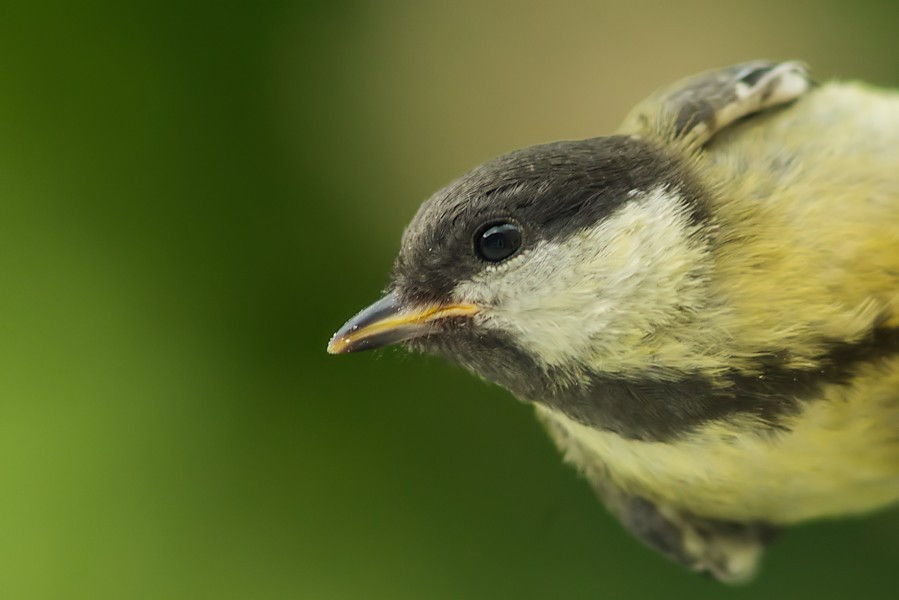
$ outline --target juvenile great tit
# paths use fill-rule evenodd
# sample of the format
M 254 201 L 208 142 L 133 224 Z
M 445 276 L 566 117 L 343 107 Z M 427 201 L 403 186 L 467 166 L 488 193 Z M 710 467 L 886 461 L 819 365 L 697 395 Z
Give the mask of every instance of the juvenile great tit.
M 614 136 L 539 145 L 510 153 L 475 168 L 426 201 L 406 229 L 385 296 L 352 318 L 330 341 L 328 352 L 343 353 L 400 343 L 413 350 L 440 355 L 504 387 L 533 407 L 566 457 L 586 476 L 610 511 L 640 540 L 682 565 L 732 583 L 750 579 L 764 547 L 778 528 L 807 520 L 868 512 L 899 501 L 899 94 L 852 83 L 810 84 L 803 64 L 756 61 L 697 75 L 667 88 L 637 106 Z

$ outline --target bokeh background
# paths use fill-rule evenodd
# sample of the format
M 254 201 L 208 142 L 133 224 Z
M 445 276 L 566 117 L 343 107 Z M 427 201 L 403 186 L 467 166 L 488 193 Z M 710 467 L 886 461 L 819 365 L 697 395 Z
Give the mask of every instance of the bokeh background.
M 758 57 L 805 58 L 820 79 L 834 76 L 899 86 L 899 4 L 893 0 L 848 2 L 414 2 L 154 1 L 108 2 L 3 2 L 0 17 L 0 598 L 432 599 L 561 598 L 897 598 L 899 514 L 895 511 L 857 520 L 814 524 L 792 530 L 770 551 L 758 582 L 733 590 L 682 571 L 640 546 L 617 526 L 556 452 L 527 409 L 502 392 L 442 363 L 393 351 L 337 358 L 324 354 L 327 338 L 348 316 L 379 295 L 404 225 L 422 199 L 466 169 L 500 152 L 539 142 L 609 133 L 628 108 L 656 87 L 698 70 Z

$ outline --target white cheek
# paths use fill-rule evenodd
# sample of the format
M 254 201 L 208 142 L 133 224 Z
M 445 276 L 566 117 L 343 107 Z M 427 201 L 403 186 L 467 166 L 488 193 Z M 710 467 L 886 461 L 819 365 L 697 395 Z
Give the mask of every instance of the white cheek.
M 695 237 L 695 227 L 690 224 L 686 206 L 680 197 L 666 189 L 657 189 L 629 200 L 620 210 L 593 227 L 559 242 L 542 242 L 526 254 L 485 272 L 474 280 L 460 285 L 457 291 L 459 297 L 484 304 L 488 307 L 481 316 L 483 326 L 496 328 L 512 334 L 523 347 L 535 353 L 548 365 L 557 365 L 602 354 L 606 344 L 613 345 L 625 338 L 643 336 L 662 323 L 702 279 L 693 272 L 705 248 Z

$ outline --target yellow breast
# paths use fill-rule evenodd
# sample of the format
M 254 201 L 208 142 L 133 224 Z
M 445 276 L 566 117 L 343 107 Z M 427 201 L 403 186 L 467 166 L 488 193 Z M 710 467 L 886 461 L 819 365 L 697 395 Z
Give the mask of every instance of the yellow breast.
M 676 442 L 647 442 L 627 439 L 579 424 L 557 412 L 541 407 L 537 410 L 568 432 L 572 439 L 565 453 L 575 464 L 600 463 L 615 482 L 630 492 L 707 517 L 734 520 L 759 520 L 782 524 L 817 518 L 869 511 L 899 500 L 899 359 L 865 368 L 850 386 L 833 385 L 825 389 L 822 398 L 809 402 L 802 413 L 785 421 L 786 431 L 772 431 L 745 420 L 712 424 Z

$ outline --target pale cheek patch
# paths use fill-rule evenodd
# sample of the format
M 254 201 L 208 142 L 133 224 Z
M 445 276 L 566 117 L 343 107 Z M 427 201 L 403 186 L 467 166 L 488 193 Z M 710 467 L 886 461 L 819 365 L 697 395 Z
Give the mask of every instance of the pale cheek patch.
M 617 212 L 594 226 L 559 242 L 543 242 L 528 253 L 459 286 L 456 296 L 486 306 L 480 318 L 483 326 L 496 328 L 512 334 L 522 345 L 550 366 L 591 359 L 605 354 L 606 367 L 614 370 L 615 355 L 623 340 L 641 337 L 669 321 L 679 304 L 689 303 L 698 292 L 703 279 L 696 272 L 705 248 L 689 219 L 687 206 L 679 195 L 663 187 L 636 195 Z

